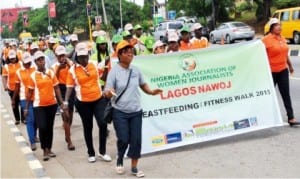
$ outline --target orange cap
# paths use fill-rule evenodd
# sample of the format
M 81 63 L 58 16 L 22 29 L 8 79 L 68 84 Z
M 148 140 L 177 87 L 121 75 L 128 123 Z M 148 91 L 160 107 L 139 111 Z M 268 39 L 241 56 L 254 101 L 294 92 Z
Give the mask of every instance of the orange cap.
M 134 38 L 130 39 L 130 44 L 133 46 L 137 44 L 138 42 L 138 40 Z
M 121 40 L 123 41 L 119 42 L 116 48 L 116 52 L 118 55 L 119 50 L 120 50 L 128 46 L 132 48 L 133 48 L 133 45 L 127 41 L 125 40 Z

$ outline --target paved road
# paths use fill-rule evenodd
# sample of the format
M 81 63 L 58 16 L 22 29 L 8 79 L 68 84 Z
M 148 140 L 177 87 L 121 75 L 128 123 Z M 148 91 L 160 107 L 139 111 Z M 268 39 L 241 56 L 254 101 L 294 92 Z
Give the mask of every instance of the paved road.
M 260 177 L 289 177 L 300 178 L 299 168 L 300 164 L 300 127 L 291 128 L 288 126 L 284 126 L 260 131 L 203 143 L 187 146 L 143 156 L 140 162 L 139 166 L 145 173 L 147 177 L 156 178 L 156 177 L 167 178 L 181 178 L 192 177 L 196 178 L 205 177 Z M 114 170 L 115 164 L 116 148 L 115 144 L 116 140 L 113 128 L 109 126 L 111 132 L 108 140 L 107 149 L 108 153 L 115 159 L 111 162 L 107 163 L 99 160 L 95 163 L 88 163 L 83 135 L 81 121 L 76 113 L 72 130 L 72 137 L 77 150 L 68 152 L 64 138 L 64 133 L 60 116 L 56 116 L 54 134 L 54 143 L 53 150 L 58 156 L 47 162 L 42 161 L 42 152 L 39 148 L 33 155 L 40 161 L 44 169 L 45 175 L 54 178 L 92 178 L 97 177 L 116 178 L 121 176 L 115 174 Z M 26 164 L 26 157 L 22 156 L 22 152 L 14 140 L 10 138 L 7 129 L 3 129 L 5 119 L 1 118 L 1 165 L 2 167 L 1 178 L 12 177 L 20 177 L 17 173 L 21 171 L 21 176 L 28 177 L 32 177 L 32 173 Z M 291 82 L 291 89 L 296 118 L 300 119 L 300 57 L 292 57 L 291 59 L 296 71 Z M 12 115 L 9 105 L 9 98 L 7 94 L 3 92 L 1 86 L 1 103 L 8 108 L 12 117 Z M 129 172 L 130 160 L 126 159 L 125 164 L 127 171 L 122 177 L 132 177 Z M 19 125 L 18 128 L 27 140 L 26 129 L 24 125 Z M 97 131 L 94 126 L 94 143 L 96 148 L 98 145 L 97 138 Z M 282 108 L 281 98 L 279 98 L 283 118 L 286 122 L 285 112 Z

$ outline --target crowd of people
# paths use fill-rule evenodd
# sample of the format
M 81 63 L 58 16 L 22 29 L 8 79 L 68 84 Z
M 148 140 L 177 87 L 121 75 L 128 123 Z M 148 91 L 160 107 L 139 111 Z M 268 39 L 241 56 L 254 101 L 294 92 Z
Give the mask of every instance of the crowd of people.
M 107 125 L 103 118 L 105 107 L 110 100 L 114 108 L 113 115 L 113 122 L 116 133 L 118 154 L 116 164 L 116 171 L 119 175 L 124 173 L 123 158 L 128 149 L 127 156 L 131 158 L 131 173 L 138 177 L 142 177 L 146 174 L 137 168 L 138 161 L 141 156 L 142 124 L 142 107 L 140 103 L 140 97 L 139 88 L 148 95 L 156 95 L 162 93 L 161 89 L 150 89 L 143 77 L 142 72 L 131 63 L 135 55 L 143 55 L 168 53 L 209 47 L 208 40 L 201 35 L 201 23 L 195 23 L 191 28 L 184 26 L 178 32 L 168 34 L 167 42 L 159 40 L 155 41 L 153 37 L 144 34 L 141 25 L 126 24 L 122 33 L 114 35 L 110 41 L 107 33 L 101 30 L 93 32 L 93 43 L 80 42 L 76 34 L 70 35 L 70 44 L 65 46 L 51 36 L 47 39 L 40 39 L 38 43 L 29 41 L 26 45 L 6 42 L 1 57 L 3 63 L 2 70 L 2 77 L 4 89 L 9 93 L 16 125 L 23 123 L 27 125 L 28 138 L 33 151 L 37 149 L 36 143 L 40 141 L 44 162 L 57 155 L 52 151 L 53 135 L 53 130 L 55 114 L 60 110 L 68 150 L 73 151 L 75 147 L 71 139 L 71 129 L 75 105 L 81 119 L 83 127 L 83 134 L 87 149 L 88 162 L 96 162 L 96 153 L 94 148 L 92 132 L 93 128 L 93 117 L 96 120 L 99 132 L 99 146 L 97 154 L 101 159 L 108 162 L 112 160 L 106 150 L 108 132 Z M 263 39 L 268 54 L 274 80 L 274 84 L 279 86 L 287 112 L 289 122 L 291 126 L 300 124 L 295 120 L 289 93 L 288 70 L 293 73 L 293 69 L 287 57 L 287 46 L 280 34 L 280 22 L 275 19 L 269 35 Z M 283 44 L 285 48 L 273 48 L 278 41 Z M 112 67 L 111 58 L 118 58 L 118 63 Z M 116 99 L 122 92 L 122 96 L 117 103 Z M 281 54 L 276 58 L 277 51 Z M 190 37 L 192 31 L 195 37 Z

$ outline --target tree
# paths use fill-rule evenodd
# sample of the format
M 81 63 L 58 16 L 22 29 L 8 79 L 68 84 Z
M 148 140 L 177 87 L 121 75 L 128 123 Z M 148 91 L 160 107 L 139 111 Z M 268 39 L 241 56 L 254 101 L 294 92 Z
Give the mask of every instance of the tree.
M 24 30 L 32 33 L 33 36 L 38 36 L 42 34 L 47 34 L 48 32 L 47 28 L 48 26 L 48 17 L 47 12 L 45 8 L 42 8 L 33 10 L 27 12 L 29 18 L 29 22 L 27 27 L 24 27 L 23 25 L 23 21 L 22 14 L 19 14 L 18 19 L 18 20 L 15 25 L 18 34 L 22 32 Z
M 254 1 L 257 5 L 256 13 L 256 17 L 258 22 L 263 21 L 268 21 L 268 19 L 271 15 L 271 11 L 270 9 L 272 4 L 272 0 L 254 0 Z
M 65 31 L 72 34 L 75 29 L 76 28 L 80 28 L 85 29 L 86 33 L 88 30 L 87 16 L 86 7 L 86 1 L 84 0 L 73 0 L 71 3 L 70 0 L 53 0 L 56 4 L 56 17 L 52 19 L 51 20 L 51 26 L 52 24 L 54 30 Z
M 190 16 L 195 16 L 199 18 L 202 18 L 204 23 L 209 23 L 210 29 L 214 29 L 216 22 L 219 22 L 229 20 L 229 12 L 231 12 L 235 7 L 234 1 L 230 0 L 191 0 L 183 1 L 173 0 L 169 0 L 168 3 L 168 9 L 176 10 L 178 15 L 178 12 L 183 11 L 185 15 Z M 207 17 L 210 17 L 211 21 L 207 22 Z

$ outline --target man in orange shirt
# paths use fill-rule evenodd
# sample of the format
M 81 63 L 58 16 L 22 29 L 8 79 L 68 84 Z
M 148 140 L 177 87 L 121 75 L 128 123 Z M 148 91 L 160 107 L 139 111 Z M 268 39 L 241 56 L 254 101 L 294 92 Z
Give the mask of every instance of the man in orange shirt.
M 16 51 L 14 50 L 10 50 L 8 53 L 8 61 L 9 63 L 4 66 L 2 73 L 2 78 L 3 86 L 5 91 L 8 91 L 9 97 L 10 95 L 11 100 L 16 100 L 12 103 L 15 104 L 12 106 L 15 119 L 16 120 L 15 123 L 17 125 L 19 124 L 21 119 L 20 116 L 19 104 L 20 102 L 19 96 L 15 97 L 15 99 L 13 99 L 13 95 L 15 88 L 16 75 L 16 71 L 21 67 L 21 62 L 18 61 Z M 22 114 L 22 122 L 24 123 L 26 122 L 23 116 Z
M 180 32 L 181 34 L 181 39 L 179 43 L 179 49 L 183 51 L 185 50 L 189 50 L 193 49 L 192 43 L 190 41 L 190 31 L 189 26 L 188 28 L 185 24 L 185 27 L 184 25 Z
M 202 36 L 202 25 L 199 23 L 194 23 L 192 27 L 192 31 L 194 31 L 194 36 L 191 40 L 192 46 L 197 49 L 198 48 L 207 48 L 208 46 L 208 40 L 207 38 Z
M 13 97 L 13 101 L 14 102 L 17 97 L 20 96 L 20 100 L 21 108 L 24 109 L 26 105 L 26 96 L 28 92 L 28 84 L 30 77 L 31 74 L 35 71 L 35 67 L 32 64 L 32 57 L 29 52 L 24 52 L 22 62 L 22 66 L 21 68 L 17 70 L 16 75 L 17 76 L 16 80 L 15 89 Z M 34 117 L 33 110 L 33 106 L 32 101 L 33 103 L 33 97 L 28 107 L 28 114 L 26 119 L 26 123 L 27 131 L 32 151 L 36 150 L 36 143 L 38 140 L 36 137 L 37 133 L 37 129 L 36 124 Z M 13 107 L 15 104 L 13 103 Z
M 276 18 L 272 18 L 270 21 L 270 30 L 268 34 L 262 40 L 265 45 L 272 73 L 273 81 L 275 86 L 278 85 L 279 90 L 282 97 L 285 108 L 287 112 L 288 122 L 291 126 L 300 125 L 300 122 L 295 120 L 292 105 L 290 94 L 289 85 L 289 72 L 293 74 L 294 70 L 288 56 L 288 52 L 289 48 L 284 37 L 281 34 L 281 28 L 280 21 Z

